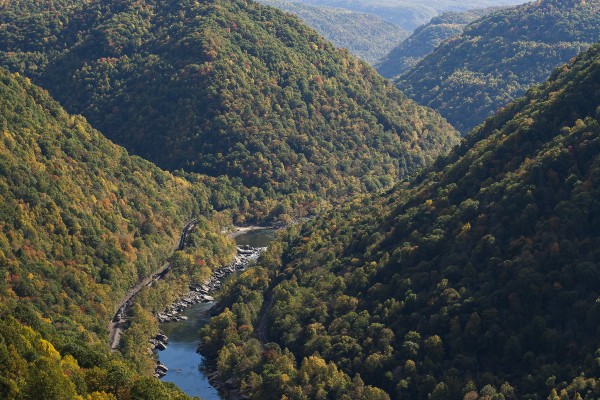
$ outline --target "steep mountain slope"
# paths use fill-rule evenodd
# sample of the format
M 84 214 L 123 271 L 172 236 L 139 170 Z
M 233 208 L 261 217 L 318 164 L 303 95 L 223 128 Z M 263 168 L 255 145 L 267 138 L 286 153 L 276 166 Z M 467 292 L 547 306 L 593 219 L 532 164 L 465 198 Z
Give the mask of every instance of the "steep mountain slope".
M 433 18 L 446 12 L 462 12 L 477 8 L 483 8 L 495 6 L 512 6 L 526 2 L 522 0 L 424 0 L 417 2 L 409 0 L 300 0 L 302 3 L 321 6 L 344 8 L 354 11 L 378 15 L 383 19 L 399 26 L 406 30 L 411 31 L 422 25 L 427 23 Z
M 82 113 L 98 128 L 131 151 L 164 167 L 240 178 L 245 185 L 260 187 L 264 196 L 302 192 L 333 198 L 387 186 L 397 178 L 413 172 L 453 146 L 457 140 L 454 130 L 433 111 L 416 105 L 364 63 L 331 45 L 294 17 L 254 2 L 215 0 L 205 2 L 160 0 L 104 2 L 70 6 L 62 5 L 53 11 L 59 16 L 34 14 L 57 32 L 34 31 L 22 36 L 14 33 L 24 31 L 31 23 L 23 11 L 9 3 L 2 6 L 2 59 L 5 64 L 31 75 L 71 110 Z
M 203 331 L 203 340 L 216 358 L 221 375 L 234 381 L 255 398 L 276 398 L 284 393 L 291 398 L 311 398 L 311 389 L 334 398 L 343 384 L 331 386 L 332 379 L 319 379 L 309 373 L 316 364 L 353 377 L 358 372 L 365 384 L 375 385 L 396 399 L 518 399 L 599 398 L 600 376 L 598 361 L 600 310 L 600 110 L 600 45 L 553 73 L 549 82 L 532 90 L 471 134 L 460 148 L 414 181 L 374 198 L 367 197 L 288 232 L 261 262 L 264 267 L 249 272 L 230 286 L 221 306 L 229 307 Z M 284 371 L 289 379 L 280 381 L 271 379 L 277 371 Z M 258 339 L 278 343 L 258 347 L 252 326 Z M 301 360 L 300 368 L 283 360 Z
M 412 35 L 390 51 L 375 67 L 380 74 L 385 77 L 391 79 L 396 79 L 402 74 L 414 66 L 423 58 L 434 50 L 443 41 L 461 33 L 466 25 L 478 18 L 495 10 L 495 8 L 488 8 L 462 12 L 448 12 L 432 19 L 426 24 L 421 26 L 414 31 Z
M 280 0 L 261 0 L 260 3 L 275 7 L 283 11 L 295 14 L 304 22 L 316 30 L 337 47 L 348 49 L 351 53 L 372 65 L 378 62 L 396 46 L 409 36 L 409 32 L 392 23 L 385 21 L 376 15 L 357 12 L 342 8 L 319 6 L 313 6 L 297 2 L 292 2 Z
M 216 263 L 232 250 L 210 220 L 209 191 L 200 184 L 192 185 L 117 147 L 88 125 L 84 118 L 67 114 L 47 93 L 31 84 L 29 80 L 0 69 L 0 272 L 0 364 L 0 399 L 73 399 L 76 393 L 83 396 L 96 392 L 112 393 L 123 399 L 138 398 L 187 398 L 171 388 L 144 377 L 145 365 L 142 361 L 134 365 L 109 352 L 106 327 L 115 311 L 118 299 L 141 278 L 156 270 L 173 251 L 182 227 L 194 216 L 200 219 L 198 234 L 205 238 L 202 249 Z M 146 335 L 135 347 L 139 358 L 147 357 Z M 93 399 L 114 399 L 111 395 L 99 395 Z
M 435 108 L 464 134 L 514 98 L 523 94 L 528 87 L 545 80 L 552 70 L 600 39 L 600 4 L 596 1 L 572 0 L 565 1 L 553 0 L 541 0 L 489 15 L 469 25 L 460 36 L 446 42 L 399 79 L 397 83 L 402 91 L 422 104 Z

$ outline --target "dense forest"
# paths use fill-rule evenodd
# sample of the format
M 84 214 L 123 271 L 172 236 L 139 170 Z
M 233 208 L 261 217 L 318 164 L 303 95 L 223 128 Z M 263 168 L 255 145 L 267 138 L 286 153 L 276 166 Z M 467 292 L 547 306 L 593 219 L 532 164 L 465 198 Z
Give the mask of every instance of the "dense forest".
M 389 79 L 396 79 L 405 72 L 413 67 L 423 58 L 434 50 L 443 41 L 461 33 L 467 24 L 497 9 L 492 7 L 484 9 L 479 9 L 463 12 L 448 12 L 433 18 L 427 23 L 417 28 L 412 35 L 390 51 L 380 62 L 375 65 L 376 70 L 383 76 Z
M 0 61 L 13 70 L 26 74 L 46 88 L 71 112 L 82 113 L 93 126 L 130 151 L 170 170 L 181 169 L 213 175 L 226 175 L 260 191 L 260 197 L 274 198 L 278 194 L 334 199 L 388 187 L 399 178 L 415 172 L 457 143 L 457 135 L 451 126 L 436 113 L 409 100 L 365 63 L 330 44 L 296 18 L 269 7 L 241 0 L 181 1 L 164 0 L 132 1 L 100 1 L 87 4 L 68 0 L 52 3 L 55 8 L 38 10 L 38 3 L 28 0 L 0 5 Z
M 459 148 L 411 181 L 379 195 L 363 197 L 284 233 L 254 269 L 247 271 L 227 287 L 221 301 L 222 312 L 200 333 L 206 350 L 213 357 L 221 376 L 231 379 L 244 394 L 257 399 L 567 399 L 594 399 L 600 396 L 599 342 L 600 308 L 598 303 L 600 283 L 600 45 L 553 72 L 548 82 L 531 90 L 470 134 Z
M 261 0 L 260 3 L 272 6 L 287 12 L 297 15 L 302 21 L 316 30 L 325 38 L 331 41 L 336 47 L 348 49 L 351 53 L 372 65 L 378 62 L 405 39 L 409 36 L 409 32 L 395 24 L 384 20 L 380 17 L 373 14 L 362 13 L 343 8 L 322 6 L 313 6 L 306 4 L 284 0 Z
M 192 184 L 163 171 L 145 160 L 131 156 L 90 127 L 83 117 L 69 115 L 43 90 L 36 87 L 27 79 L 0 68 L 0 266 L 2 273 L 0 287 L 0 399 L 72 399 L 79 395 L 86 399 L 177 399 L 188 398 L 177 390 L 149 377 L 147 373 L 153 361 L 147 350 L 148 333 L 140 322 L 151 317 L 139 308 L 132 319 L 134 325 L 123 340 L 128 347 L 123 352 L 137 355 L 125 358 L 109 352 L 106 328 L 114 313 L 118 299 L 139 280 L 155 271 L 173 251 L 182 228 L 193 216 L 199 219 L 196 235 L 196 259 L 207 260 L 190 274 L 210 274 L 210 268 L 226 261 L 233 251 L 231 243 L 219 234 L 220 228 L 213 216 L 208 188 L 200 183 Z
M 188 400 L 188 396 L 175 386 L 151 377 L 157 361 L 147 340 L 158 332 L 157 311 L 234 259 L 236 245 L 222 232 L 233 223 L 276 221 L 289 223 L 253 266 L 224 283 L 212 320 L 200 330 L 201 349 L 220 382 L 242 399 L 441 400 L 600 399 L 600 43 L 600 2 L 587 0 L 543 0 L 480 17 L 419 62 L 399 81 L 411 94 L 436 95 L 426 103 L 447 113 L 462 131 L 483 121 L 463 139 L 440 114 L 409 99 L 365 62 L 334 46 L 294 16 L 247 0 L 53 0 L 0 1 L 0 343 L 0 398 L 10 400 Z M 356 0 L 350 6 L 414 20 L 444 10 L 464 10 L 476 3 L 470 0 L 399 1 Z M 168 259 L 170 271 L 161 280 L 142 288 L 127 311 L 126 328 L 115 352 L 110 350 L 107 325 L 132 287 L 163 268 Z M 435 39 L 466 17 L 450 13 L 413 37 Z M 184 225 L 196 221 L 183 249 L 175 250 Z M 519 0 L 485 0 L 477 5 L 513 4 Z M 338 0 L 305 0 L 333 5 Z M 551 73 L 551 66 L 569 61 Z
M 397 82 L 399 88 L 410 97 L 437 110 L 462 133 L 466 133 L 513 99 L 523 94 L 531 85 L 543 82 L 554 68 L 564 63 L 600 39 L 600 4 L 596 1 L 574 0 L 542 0 L 497 12 L 480 19 L 466 27 L 461 35 L 446 42 L 402 76 Z

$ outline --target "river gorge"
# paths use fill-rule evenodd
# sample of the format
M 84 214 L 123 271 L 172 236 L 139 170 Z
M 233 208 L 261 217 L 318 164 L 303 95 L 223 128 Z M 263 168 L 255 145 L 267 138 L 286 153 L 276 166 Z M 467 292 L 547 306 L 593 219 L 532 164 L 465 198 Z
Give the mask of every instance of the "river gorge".
M 205 400 L 218 400 L 226 398 L 209 381 L 209 372 L 204 366 L 204 357 L 196 352 L 199 343 L 198 332 L 201 327 L 208 322 L 213 302 L 205 302 L 192 305 L 179 314 L 188 318 L 177 322 L 165 322 L 160 324 L 160 329 L 169 339 L 167 349 L 158 352 L 158 360 L 170 369 L 161 380 L 174 383 L 190 396 L 197 396 Z M 274 229 L 257 229 L 244 231 L 233 235 L 238 246 L 266 247 L 274 237 Z

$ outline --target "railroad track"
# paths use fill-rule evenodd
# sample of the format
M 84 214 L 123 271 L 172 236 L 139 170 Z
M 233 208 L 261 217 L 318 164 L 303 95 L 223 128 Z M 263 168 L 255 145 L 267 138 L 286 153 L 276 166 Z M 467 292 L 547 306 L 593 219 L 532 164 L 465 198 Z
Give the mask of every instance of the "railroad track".
M 117 351 L 126 320 L 126 312 L 132 306 L 132 301 L 139 292 L 145 286 L 151 286 L 153 282 L 160 280 L 171 270 L 171 263 L 166 262 L 152 274 L 146 277 L 127 293 L 121 300 L 115 314 L 109 323 L 109 342 L 112 351 Z M 185 249 L 186 243 L 189 235 L 199 220 L 193 219 L 187 223 L 183 229 L 177 246 L 175 250 L 181 250 Z

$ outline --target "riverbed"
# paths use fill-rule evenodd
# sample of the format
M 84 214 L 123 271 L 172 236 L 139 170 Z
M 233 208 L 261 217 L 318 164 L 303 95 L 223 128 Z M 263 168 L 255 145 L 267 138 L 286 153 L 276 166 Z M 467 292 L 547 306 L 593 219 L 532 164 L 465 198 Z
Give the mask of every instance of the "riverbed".
M 204 358 L 201 354 L 195 353 L 199 343 L 198 330 L 209 321 L 209 311 L 214 303 L 198 303 L 187 308 L 182 314 L 189 318 L 184 321 L 160 323 L 160 328 L 170 339 L 166 350 L 157 352 L 159 361 L 168 367 L 169 371 L 162 380 L 168 382 L 172 382 L 190 396 L 197 396 L 205 400 L 221 400 L 225 398 L 209 382 L 207 372 L 202 366 Z M 236 241 L 238 245 L 248 245 L 254 247 L 266 247 L 272 240 L 275 232 L 271 229 L 261 229 L 259 230 L 251 230 L 235 236 Z

